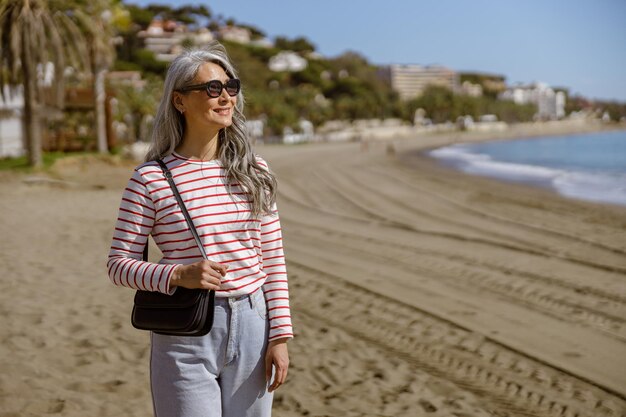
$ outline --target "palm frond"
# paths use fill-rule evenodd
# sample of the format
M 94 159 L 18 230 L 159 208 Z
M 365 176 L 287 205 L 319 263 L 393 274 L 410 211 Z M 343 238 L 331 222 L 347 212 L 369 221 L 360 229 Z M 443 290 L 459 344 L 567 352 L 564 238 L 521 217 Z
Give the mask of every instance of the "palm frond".
M 59 29 L 59 35 L 63 38 L 67 45 L 71 45 L 71 47 L 67 49 L 69 60 L 68 58 L 68 63 L 78 69 L 87 69 L 90 67 L 90 63 L 88 49 L 88 40 L 80 29 L 71 18 L 61 11 L 57 11 L 54 15 L 54 19 Z
M 84 37 L 74 21 L 61 11 L 51 11 L 44 0 L 5 0 L 0 3 L 0 90 L 4 91 L 4 85 L 14 86 L 23 82 L 25 66 L 29 65 L 33 70 L 33 75 L 38 76 L 34 70 L 38 65 L 43 67 L 49 62 L 54 65 L 55 71 L 54 95 L 57 99 L 57 104 L 62 104 L 63 86 L 63 75 L 66 64 L 72 65 L 79 70 L 87 70 L 89 66 L 89 55 Z M 41 99 L 41 92 L 38 87 L 37 99 Z M 28 56 L 29 62 L 22 62 L 24 56 Z

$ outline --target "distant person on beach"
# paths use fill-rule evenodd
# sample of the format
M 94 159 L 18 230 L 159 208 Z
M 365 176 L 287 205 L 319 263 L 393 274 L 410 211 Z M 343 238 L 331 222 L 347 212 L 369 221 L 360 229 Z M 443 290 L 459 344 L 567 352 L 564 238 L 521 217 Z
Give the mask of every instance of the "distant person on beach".
M 289 360 L 286 341 L 293 337 L 290 314 L 287 278 L 279 219 L 275 204 L 276 180 L 263 159 L 253 153 L 244 124 L 243 108 L 244 100 L 236 72 L 223 46 L 215 41 L 205 48 L 185 51 L 171 63 L 166 76 L 163 95 L 155 118 L 151 144 L 145 163 L 136 168 L 123 194 L 108 262 L 109 277 L 115 285 L 170 294 L 178 287 L 211 289 L 216 293 L 214 323 L 209 335 L 198 337 L 180 337 L 151 333 L 151 386 L 155 417 L 219 417 L 270 416 L 274 391 L 286 381 Z M 155 161 L 161 157 L 169 169 L 201 239 L 209 261 L 203 259 L 161 169 Z M 159 263 L 144 262 L 141 257 L 149 235 L 152 236 L 164 256 Z

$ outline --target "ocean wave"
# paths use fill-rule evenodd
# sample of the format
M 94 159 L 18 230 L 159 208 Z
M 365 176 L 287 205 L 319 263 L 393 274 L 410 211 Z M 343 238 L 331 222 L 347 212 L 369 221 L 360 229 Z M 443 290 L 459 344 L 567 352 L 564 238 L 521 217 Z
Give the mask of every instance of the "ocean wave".
M 626 174 L 622 172 L 596 171 L 587 171 L 555 168 L 533 165 L 499 161 L 495 160 L 489 155 L 473 152 L 464 145 L 455 145 L 433 150 L 427 153 L 431 156 L 446 162 L 467 173 L 492 177 L 499 179 L 549 187 L 561 194 L 568 197 L 598 202 L 622 205 L 626 205 Z
M 626 174 L 616 173 L 599 173 L 579 172 L 569 171 L 555 178 L 553 182 L 554 187 L 563 195 L 570 197 L 593 201 L 622 205 L 626 206 Z

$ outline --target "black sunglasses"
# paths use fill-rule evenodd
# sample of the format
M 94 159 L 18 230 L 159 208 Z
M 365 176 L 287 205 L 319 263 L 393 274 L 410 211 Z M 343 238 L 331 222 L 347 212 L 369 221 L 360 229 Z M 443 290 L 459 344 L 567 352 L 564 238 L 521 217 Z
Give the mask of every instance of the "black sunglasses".
M 231 79 L 223 83 L 219 80 L 211 80 L 206 83 L 184 87 L 175 91 L 182 92 L 187 92 L 197 90 L 206 90 L 208 96 L 212 98 L 216 98 L 220 96 L 224 88 L 229 95 L 230 96 L 235 96 L 239 93 L 241 86 L 240 79 Z

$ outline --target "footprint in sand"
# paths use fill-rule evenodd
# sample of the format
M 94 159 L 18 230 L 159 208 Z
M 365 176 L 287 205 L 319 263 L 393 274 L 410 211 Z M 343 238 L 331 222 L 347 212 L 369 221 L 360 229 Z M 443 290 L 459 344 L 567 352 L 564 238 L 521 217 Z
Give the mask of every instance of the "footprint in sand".
M 46 414 L 56 414 L 60 413 L 64 410 L 65 406 L 65 400 L 61 399 L 53 399 L 34 403 L 27 405 L 24 411 L 37 415 Z
M 425 411 L 429 413 L 435 412 L 438 410 L 430 401 L 423 399 L 422 399 L 418 402 L 424 411 Z

